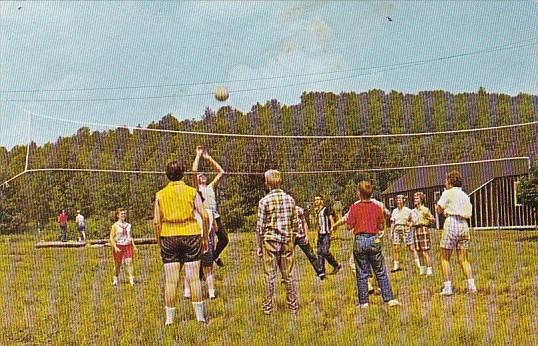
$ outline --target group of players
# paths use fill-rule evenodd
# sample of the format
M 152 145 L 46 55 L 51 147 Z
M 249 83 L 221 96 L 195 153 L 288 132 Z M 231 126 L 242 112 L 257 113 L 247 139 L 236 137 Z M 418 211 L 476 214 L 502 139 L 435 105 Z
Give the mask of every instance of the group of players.
M 382 203 L 372 198 L 373 186 L 367 181 L 361 181 L 357 186 L 357 201 L 351 205 L 347 213 L 337 221 L 325 205 L 321 195 L 316 195 L 314 201 L 314 211 L 317 227 L 317 255 L 313 250 L 308 239 L 309 228 L 303 208 L 297 206 L 293 197 L 281 189 L 281 174 L 276 169 L 265 172 L 265 184 L 269 193 L 259 201 L 256 229 L 257 255 L 262 259 L 265 279 L 265 295 L 263 301 L 263 313 L 270 315 L 273 311 L 273 300 L 276 276 L 279 270 L 286 288 L 288 306 L 293 313 L 298 312 L 298 303 L 296 281 L 292 277 L 296 244 L 304 252 L 320 280 L 326 279 L 325 260 L 334 268 L 330 274 L 337 274 L 342 268 L 330 251 L 331 237 L 343 224 L 354 233 L 352 260 L 356 277 L 360 308 L 368 308 L 368 294 L 373 291 L 373 285 L 369 278 L 376 277 L 383 300 L 390 306 L 400 305 L 393 294 L 381 247 L 385 226 L 385 220 L 390 216 L 393 257 L 392 273 L 400 270 L 400 245 L 403 241 L 412 253 L 420 275 L 432 276 L 433 272 L 431 259 L 428 253 L 431 246 L 430 223 L 435 220 L 430 210 L 424 205 L 425 195 L 419 192 L 414 194 L 414 210 L 404 207 L 405 200 L 403 195 L 397 196 L 395 209 L 390 213 Z M 194 188 L 182 182 L 185 168 L 180 160 L 168 163 L 165 174 L 171 182 L 156 194 L 153 225 L 164 265 L 166 326 L 174 322 L 180 271 L 185 265 L 184 297 L 191 299 L 197 321 L 206 322 L 200 277 L 206 280 L 210 300 L 216 298 L 213 270 L 215 261 L 220 267 L 224 265 L 219 256 L 229 242 L 218 213 L 215 189 L 225 172 L 203 147 L 198 147 L 192 167 Z M 448 174 L 445 182 L 446 188 L 436 205 L 436 211 L 446 217 L 441 240 L 441 267 L 445 283 L 440 295 L 452 295 L 451 272 L 449 261 L 453 250 L 457 251 L 459 262 L 467 279 L 469 292 L 477 292 L 466 252 L 469 246 L 469 230 L 466 219 L 471 216 L 472 208 L 469 198 L 461 189 L 462 179 L 457 170 Z M 134 285 L 132 258 L 136 248 L 124 210 L 118 209 L 116 213 L 117 222 L 111 227 L 110 242 L 113 248 L 115 266 L 114 285 L 120 284 L 119 276 L 122 264 L 126 266 L 130 284 Z M 210 182 L 205 174 L 196 174 L 201 158 L 208 161 L 217 171 L 216 177 Z

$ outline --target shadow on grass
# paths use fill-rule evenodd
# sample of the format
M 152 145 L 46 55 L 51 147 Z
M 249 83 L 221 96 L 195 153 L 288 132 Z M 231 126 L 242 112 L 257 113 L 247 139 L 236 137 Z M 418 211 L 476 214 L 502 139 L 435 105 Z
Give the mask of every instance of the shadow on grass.
M 516 241 L 520 242 L 538 242 L 538 234 L 530 236 L 522 237 Z

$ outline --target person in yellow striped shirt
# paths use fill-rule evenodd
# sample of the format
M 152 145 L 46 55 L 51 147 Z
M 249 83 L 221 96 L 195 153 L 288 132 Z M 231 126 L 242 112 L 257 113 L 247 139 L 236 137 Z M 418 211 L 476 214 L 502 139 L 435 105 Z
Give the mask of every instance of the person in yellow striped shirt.
M 178 160 L 166 164 L 166 175 L 170 181 L 165 187 L 156 193 L 154 216 L 154 226 L 156 238 L 161 250 L 161 256 L 164 264 L 165 278 L 165 297 L 166 325 L 172 324 L 174 319 L 177 300 L 177 288 L 181 267 L 185 264 L 187 281 L 189 282 L 192 298 L 192 302 L 197 320 L 204 323 L 207 321 L 205 316 L 199 275 L 201 254 L 207 250 L 207 236 L 209 228 L 209 219 L 201 198 L 195 189 L 187 185 L 182 181 L 184 174 L 184 164 Z M 202 217 L 202 231 L 195 217 L 195 211 Z

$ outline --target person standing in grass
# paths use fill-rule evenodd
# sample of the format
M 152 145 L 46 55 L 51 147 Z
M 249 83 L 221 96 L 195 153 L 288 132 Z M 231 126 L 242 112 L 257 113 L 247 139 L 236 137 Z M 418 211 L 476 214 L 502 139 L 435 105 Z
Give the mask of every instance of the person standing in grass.
M 61 233 L 60 238 L 61 242 L 66 242 L 67 240 L 67 228 L 68 216 L 65 210 L 66 209 L 62 210 L 60 214 L 58 215 L 57 220 L 59 224 Z
M 467 253 L 470 243 L 470 236 L 467 221 L 472 215 L 472 206 L 468 195 L 462 189 L 462 177 L 458 171 L 451 171 L 446 175 L 445 185 L 446 189 L 442 194 L 436 205 L 436 209 L 437 213 L 442 214 L 446 217 L 443 228 L 440 245 L 441 249 L 441 265 L 444 281 L 443 289 L 440 294 L 445 296 L 449 296 L 453 294 L 451 278 L 450 256 L 455 248 L 458 257 L 458 261 L 467 280 L 469 294 L 477 291 L 472 271 L 471 265 L 467 258 Z
M 373 188 L 369 181 L 359 181 L 358 187 L 359 201 L 351 206 L 349 212 L 346 223 L 349 229 L 352 229 L 355 236 L 353 253 L 355 258 L 357 288 L 360 308 L 368 308 L 368 289 L 367 280 L 372 270 L 377 279 L 384 302 L 391 306 L 401 305 L 394 297 L 385 265 L 381 244 L 381 239 L 384 233 L 385 222 L 383 210 L 378 204 L 374 203 L 370 200 L 373 190 Z
M 318 266 L 325 274 L 325 260 L 327 260 L 332 267 L 333 265 L 333 270 L 330 274 L 336 274 L 342 267 L 336 260 L 330 251 L 330 247 L 331 239 L 330 235 L 331 231 L 331 225 L 334 224 L 334 215 L 324 204 L 324 200 L 320 194 L 315 196 L 314 203 L 315 212 L 316 212 L 318 220 L 318 262 L 319 262 Z
M 205 317 L 201 286 L 199 275 L 201 254 L 207 250 L 207 238 L 209 227 L 209 218 L 200 196 L 196 189 L 187 185 L 182 181 L 184 174 L 184 166 L 181 161 L 177 160 L 168 163 L 166 167 L 166 175 L 170 182 L 162 189 L 156 193 L 153 221 L 156 239 L 159 245 L 165 273 L 165 310 L 166 316 L 165 325 L 170 325 L 174 322 L 177 300 L 177 291 L 180 271 L 184 263 L 186 270 L 186 278 L 189 283 L 193 307 L 197 321 L 204 323 L 207 321 Z M 195 217 L 195 211 L 199 214 L 202 220 L 202 231 Z
M 209 155 L 206 148 L 199 146 L 196 149 L 196 156 L 193 165 L 193 172 L 197 172 L 200 158 L 203 158 L 209 162 L 218 173 L 208 185 L 208 178 L 205 174 L 193 175 L 193 186 L 199 190 L 202 194 L 206 208 L 211 210 L 213 214 L 215 223 L 215 234 L 217 238 L 217 242 L 216 247 L 212 253 L 215 262 L 219 267 L 223 267 L 224 263 L 220 257 L 221 253 L 225 249 L 229 242 L 228 236 L 226 231 L 222 224 L 220 216 L 218 212 L 216 197 L 216 189 L 225 172 L 221 165 Z
M 430 223 L 435 220 L 430 210 L 424 204 L 425 198 L 425 194 L 421 192 L 416 192 L 414 195 L 414 203 L 415 207 L 411 213 L 411 218 L 413 230 L 415 246 L 419 255 L 419 259 L 422 259 L 420 266 L 420 275 L 425 275 L 429 276 L 433 275 L 433 271 L 430 257 L 428 253 L 431 247 Z
M 294 261 L 295 236 L 298 231 L 298 217 L 294 199 L 281 189 L 281 175 L 279 171 L 272 169 L 265 172 L 265 184 L 269 191 L 259 202 L 256 229 L 257 256 L 263 259 L 265 283 L 265 296 L 263 302 L 263 311 L 267 316 L 273 313 L 273 299 L 275 288 L 275 282 L 278 268 L 281 272 L 282 280 L 286 286 L 286 293 L 288 306 L 292 313 L 297 313 L 298 309 L 297 288 L 292 276 Z
M 410 221 L 411 211 L 408 207 L 404 206 L 404 196 L 399 194 L 396 198 L 396 204 L 397 208 L 394 209 L 391 215 L 391 221 L 393 257 L 393 267 L 391 271 L 394 272 L 401 270 L 400 265 L 401 246 L 399 245 L 403 242 L 407 245 L 413 256 L 417 268 L 420 268 L 420 263 L 417 252 L 414 245 L 414 239 Z
M 86 241 L 86 225 L 84 216 L 82 215 L 80 210 L 77 210 L 77 214 L 75 220 L 79 234 L 78 241 Z
M 207 283 L 209 296 L 210 299 L 215 299 L 216 295 L 213 272 L 213 263 L 215 260 L 218 265 L 223 266 L 222 260 L 218 256 L 221 254 L 215 255 L 215 234 L 221 231 L 218 227 L 216 220 L 219 216 L 217 209 L 217 205 L 215 191 L 217 185 L 225 172 L 222 168 L 207 152 L 203 147 L 198 146 L 196 150 L 196 156 L 192 166 L 193 178 L 194 185 L 198 190 L 202 197 L 204 208 L 206 209 L 209 219 L 208 251 L 202 255 L 201 261 L 203 274 Z M 217 176 L 208 184 L 208 177 L 204 174 L 195 174 L 198 170 L 199 161 L 201 157 L 208 160 L 216 168 L 218 172 Z M 221 245 L 220 252 L 228 242 L 228 238 L 223 229 L 222 230 L 224 237 L 222 239 L 226 244 L 220 241 Z M 184 297 L 189 298 L 191 297 L 189 286 L 185 283 Z
M 126 222 L 126 213 L 124 209 L 119 208 L 115 210 L 115 214 L 117 221 L 112 225 L 109 238 L 110 238 L 110 242 L 113 248 L 113 254 L 115 266 L 115 274 L 113 278 L 113 285 L 116 286 L 119 284 L 119 276 L 122 264 L 126 266 L 129 277 L 130 286 L 134 286 L 133 265 L 132 258 L 133 260 L 133 254 L 137 249 L 131 234 L 131 224 Z
M 309 228 L 305 216 L 304 209 L 298 206 L 296 206 L 297 213 L 298 217 L 298 230 L 297 234 L 295 238 L 295 245 L 299 246 L 306 256 L 313 267 L 318 277 L 322 280 L 325 278 L 325 274 L 318 265 L 319 265 L 318 259 L 313 250 L 309 242 L 308 238 L 308 234 Z

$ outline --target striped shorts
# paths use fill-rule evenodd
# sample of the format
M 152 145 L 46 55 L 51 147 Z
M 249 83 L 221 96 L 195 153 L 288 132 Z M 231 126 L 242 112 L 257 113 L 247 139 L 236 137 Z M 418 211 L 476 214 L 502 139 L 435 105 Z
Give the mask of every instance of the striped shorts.
M 413 226 L 414 239 L 415 243 L 416 249 L 420 251 L 426 251 L 430 249 L 431 247 L 431 241 L 430 230 L 428 226 L 424 225 L 419 225 L 417 226 Z
M 402 241 L 404 241 L 406 245 L 413 245 L 414 241 L 413 232 L 411 228 L 404 225 L 395 225 L 392 234 L 392 243 L 396 245 L 400 245 Z
M 458 216 L 448 216 L 445 221 L 441 238 L 440 245 L 441 248 L 450 250 L 455 249 L 468 249 L 470 244 L 470 234 L 468 225 L 467 220 Z

